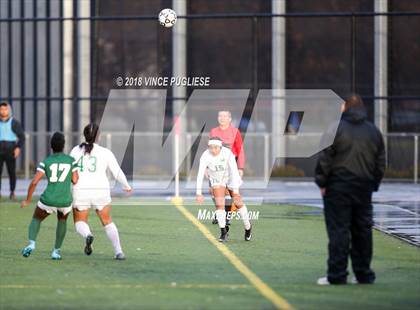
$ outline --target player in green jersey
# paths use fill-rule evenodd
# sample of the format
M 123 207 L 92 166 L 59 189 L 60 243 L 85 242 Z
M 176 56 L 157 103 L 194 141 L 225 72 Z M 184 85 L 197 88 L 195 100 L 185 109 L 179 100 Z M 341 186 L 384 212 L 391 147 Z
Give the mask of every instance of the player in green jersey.
M 52 259 L 57 260 L 61 259 L 60 249 L 64 239 L 67 230 L 66 221 L 69 214 L 72 209 L 72 200 L 71 183 L 75 184 L 78 180 L 78 176 L 76 163 L 72 157 L 63 153 L 65 143 L 65 139 L 62 133 L 56 132 L 52 137 L 50 142 L 53 154 L 47 157 L 44 161 L 40 162 L 35 175 L 29 187 L 27 197 L 21 204 L 22 208 L 29 206 L 32 196 L 39 181 L 46 175 L 48 182 L 47 187 L 40 197 L 34 212 L 32 220 L 29 226 L 29 244 L 22 251 L 23 257 L 28 257 L 35 248 L 35 241 L 40 228 L 41 222 L 52 213 L 57 213 L 57 224 L 55 245 L 51 255 Z

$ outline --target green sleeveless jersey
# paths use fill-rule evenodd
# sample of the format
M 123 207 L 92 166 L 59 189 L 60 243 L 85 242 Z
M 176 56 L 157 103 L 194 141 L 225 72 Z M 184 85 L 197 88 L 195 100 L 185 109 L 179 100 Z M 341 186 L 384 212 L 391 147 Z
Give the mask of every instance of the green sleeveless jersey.
M 56 207 L 69 207 L 72 203 L 72 197 L 71 184 L 72 172 L 77 169 L 76 163 L 72 157 L 63 153 L 54 153 L 48 157 L 43 161 L 39 163 L 37 170 L 45 173 L 48 180 L 48 184 L 47 187 L 40 197 L 40 201 L 47 206 Z

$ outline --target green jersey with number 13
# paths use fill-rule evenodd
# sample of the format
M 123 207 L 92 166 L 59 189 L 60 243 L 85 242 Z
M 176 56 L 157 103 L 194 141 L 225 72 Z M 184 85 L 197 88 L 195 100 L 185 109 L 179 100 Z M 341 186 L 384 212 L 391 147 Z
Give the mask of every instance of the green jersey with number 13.
M 72 203 L 71 180 L 73 171 L 77 170 L 76 162 L 72 157 L 63 153 L 54 153 L 41 162 L 39 164 L 37 170 L 43 172 L 46 176 L 48 180 L 48 184 L 47 187 L 40 197 L 40 201 L 47 206 L 56 207 L 69 207 Z

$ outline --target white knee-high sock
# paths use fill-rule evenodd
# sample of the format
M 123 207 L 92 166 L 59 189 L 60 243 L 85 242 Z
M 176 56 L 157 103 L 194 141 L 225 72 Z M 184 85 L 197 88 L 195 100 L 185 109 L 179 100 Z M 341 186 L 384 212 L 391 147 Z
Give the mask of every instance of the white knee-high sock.
M 245 229 L 247 230 L 251 228 L 251 224 L 250 223 L 248 211 L 246 205 L 243 205 L 238 211 L 243 221 Z
M 105 231 L 108 238 L 111 242 L 114 249 L 115 254 L 123 253 L 122 252 L 122 250 L 120 242 L 118 230 L 115 224 L 113 222 L 105 226 L 104 227 Z
M 220 228 L 224 228 L 226 225 L 226 211 L 221 209 L 217 209 L 215 212 L 217 221 Z
M 79 233 L 82 237 L 86 239 L 89 235 L 92 235 L 89 225 L 86 222 L 82 221 L 77 221 L 75 224 L 75 228 L 77 233 Z

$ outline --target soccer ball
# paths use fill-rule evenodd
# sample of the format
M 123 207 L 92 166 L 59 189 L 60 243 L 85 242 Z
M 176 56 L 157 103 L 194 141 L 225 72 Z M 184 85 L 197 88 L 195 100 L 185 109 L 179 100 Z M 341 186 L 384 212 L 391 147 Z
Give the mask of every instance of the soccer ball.
M 174 26 L 177 20 L 177 17 L 176 12 L 171 9 L 167 8 L 162 10 L 161 10 L 158 16 L 159 23 L 163 26 L 167 28 Z

